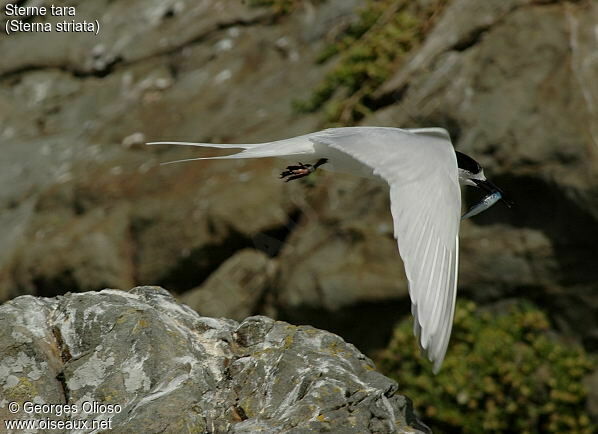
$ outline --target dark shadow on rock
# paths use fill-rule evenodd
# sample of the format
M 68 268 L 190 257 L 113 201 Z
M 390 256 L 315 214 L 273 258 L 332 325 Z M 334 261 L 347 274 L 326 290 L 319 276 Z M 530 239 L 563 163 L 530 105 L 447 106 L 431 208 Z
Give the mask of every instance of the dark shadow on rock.
M 264 253 L 270 257 L 275 257 L 279 253 L 291 232 L 302 215 L 298 209 L 289 214 L 288 220 L 285 224 L 268 229 L 248 237 L 229 226 L 228 236 L 217 243 L 207 244 L 196 249 L 183 259 L 162 278 L 158 280 L 158 285 L 170 288 L 177 293 L 183 293 L 202 284 L 218 267 L 240 250 L 247 248 L 253 248 Z
M 218 243 L 204 245 L 190 252 L 190 254 L 178 262 L 175 267 L 171 268 L 162 278 L 158 280 L 158 285 L 171 288 L 175 293 L 182 293 L 199 285 L 228 258 L 238 251 L 244 248 L 250 247 L 252 243 L 250 239 L 231 228 L 228 236 Z
M 72 270 L 65 269 L 59 274 L 50 278 L 44 276 L 40 276 L 32 280 L 35 288 L 35 294 L 44 297 L 52 297 L 63 294 L 66 292 L 80 292 L 81 290 L 75 278 L 74 278 Z
M 332 311 L 320 308 L 306 306 L 290 309 L 281 308 L 279 316 L 282 320 L 297 324 L 307 324 L 330 331 L 341 336 L 347 341 L 353 344 L 361 351 L 367 354 L 371 354 L 375 351 L 386 347 L 391 337 L 394 327 L 398 321 L 410 314 L 411 303 L 408 299 L 400 300 L 361 303 Z
M 287 240 L 288 237 L 296 226 L 302 215 L 302 211 L 298 209 L 291 212 L 288 217 L 287 222 L 283 225 L 258 233 L 251 238 L 254 248 L 266 254 L 271 258 L 277 256 Z
M 473 218 L 474 222 L 479 225 L 506 224 L 518 228 L 530 228 L 542 231 L 553 242 L 555 255 L 562 277 L 559 283 L 565 285 L 586 284 L 598 281 L 598 268 L 596 264 L 596 256 L 598 241 L 598 223 L 587 210 L 582 209 L 575 201 L 571 199 L 556 185 L 535 177 L 502 175 L 491 178 L 516 204 L 510 209 L 500 203 L 493 207 L 491 212 L 485 212 Z M 479 193 L 468 187 L 465 191 L 466 204 L 471 205 L 479 198 Z
M 550 239 L 555 261 L 558 269 L 555 280 L 552 285 L 521 285 L 490 294 L 483 295 L 475 288 L 461 288 L 460 294 L 469 296 L 482 303 L 491 303 L 506 297 L 515 297 L 530 300 L 547 312 L 555 328 L 567 335 L 579 340 L 588 351 L 595 351 L 598 346 L 598 339 L 595 332 L 597 304 L 595 300 L 598 278 L 597 256 L 598 234 L 598 223 L 587 210 L 583 209 L 557 185 L 534 177 L 505 175 L 493 177 L 492 181 L 505 190 L 516 204 L 510 209 L 502 205 L 495 205 L 491 211 L 483 213 L 473 218 L 474 222 L 479 225 L 503 224 L 518 228 L 529 228 L 541 231 Z M 465 189 L 466 204 L 470 205 L 479 199 L 478 192 Z

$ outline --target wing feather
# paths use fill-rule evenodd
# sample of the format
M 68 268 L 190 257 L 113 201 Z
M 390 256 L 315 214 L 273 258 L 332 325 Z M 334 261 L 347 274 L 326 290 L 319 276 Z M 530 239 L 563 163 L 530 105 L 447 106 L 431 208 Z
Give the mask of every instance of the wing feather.
M 461 203 L 456 157 L 447 132 L 441 129 L 402 130 L 394 128 L 368 127 L 328 129 L 309 137 L 313 142 L 323 144 L 348 155 L 371 168 L 374 174 L 385 180 L 390 185 L 391 212 L 394 220 L 394 230 L 408 281 L 414 318 L 414 333 L 434 364 L 434 372 L 438 371 L 444 358 L 450 337 L 455 304 L 458 264 L 458 234 Z

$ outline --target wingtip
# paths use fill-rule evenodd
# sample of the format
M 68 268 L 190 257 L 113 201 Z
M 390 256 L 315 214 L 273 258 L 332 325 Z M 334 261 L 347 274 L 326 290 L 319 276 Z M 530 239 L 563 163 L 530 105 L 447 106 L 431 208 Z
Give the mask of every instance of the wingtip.
M 426 355 L 429 361 L 433 363 L 432 371 L 434 375 L 438 374 L 442 366 L 444 360 L 445 354 L 438 354 L 438 352 L 433 350 L 433 348 L 428 348 L 430 349 L 424 349 Z
M 423 334 L 421 324 L 419 323 L 417 315 L 414 315 L 414 334 L 421 350 L 421 354 L 433 364 L 432 371 L 434 375 L 438 375 L 444 360 L 446 352 L 446 347 L 444 352 L 433 346 L 433 336 L 430 336 L 426 339 Z

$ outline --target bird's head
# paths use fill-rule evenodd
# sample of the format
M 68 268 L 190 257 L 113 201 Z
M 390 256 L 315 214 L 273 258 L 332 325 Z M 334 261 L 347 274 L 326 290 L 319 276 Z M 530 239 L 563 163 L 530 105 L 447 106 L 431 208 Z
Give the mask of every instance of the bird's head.
M 460 152 L 456 151 L 457 162 L 458 164 L 459 182 L 463 185 L 470 185 L 482 189 L 489 195 L 498 192 L 501 196 L 501 200 L 510 208 L 513 204 L 513 202 L 505 197 L 504 191 L 490 181 L 486 179 L 483 169 L 479 163 L 472 158 Z

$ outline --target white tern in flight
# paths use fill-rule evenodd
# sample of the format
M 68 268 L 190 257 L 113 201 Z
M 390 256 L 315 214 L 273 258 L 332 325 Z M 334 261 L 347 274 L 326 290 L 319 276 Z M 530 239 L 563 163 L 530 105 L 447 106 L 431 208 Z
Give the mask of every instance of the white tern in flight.
M 414 332 L 421 346 L 434 364 L 434 373 L 438 372 L 445 356 L 451 332 L 457 288 L 458 260 L 458 237 L 461 207 L 461 193 L 459 184 L 474 186 L 482 189 L 489 194 L 481 202 L 470 209 L 462 218 L 472 217 L 501 200 L 510 205 L 499 188 L 487 180 L 480 165 L 470 157 L 454 150 L 448 132 L 441 128 L 404 129 L 381 127 L 346 127 L 327 129 L 322 131 L 277 141 L 255 144 L 223 144 L 176 142 L 153 142 L 148 144 L 168 144 L 220 148 L 242 148 L 241 152 L 231 155 L 180 160 L 169 163 L 209 159 L 228 159 L 274 157 L 295 161 L 310 161 L 310 164 L 297 163 L 288 167 L 281 173 L 281 178 L 288 181 L 307 176 L 319 167 L 339 172 L 346 172 L 386 183 L 390 188 L 391 211 L 394 224 L 394 233 L 405 268 L 414 319 Z

